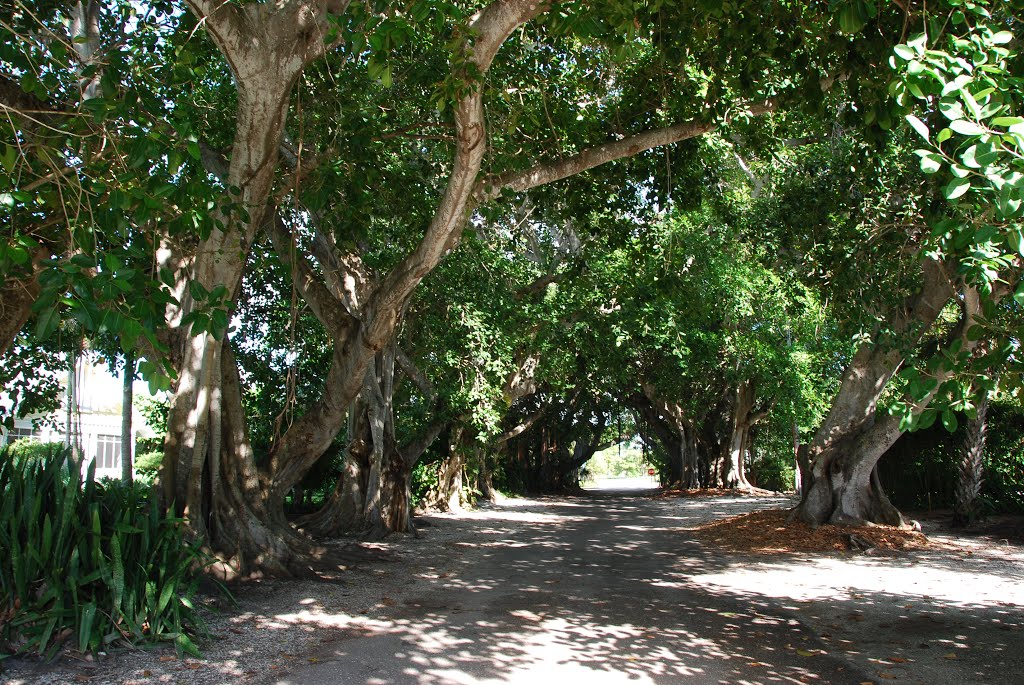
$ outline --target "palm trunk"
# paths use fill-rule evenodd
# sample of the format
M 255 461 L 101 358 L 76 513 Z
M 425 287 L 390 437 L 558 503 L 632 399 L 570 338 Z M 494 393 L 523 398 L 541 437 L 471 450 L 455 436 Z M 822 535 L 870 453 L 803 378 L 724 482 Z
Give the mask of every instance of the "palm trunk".
M 969 525 L 977 519 L 979 514 L 979 505 L 984 467 L 984 453 L 987 434 L 986 418 L 989 400 L 987 394 L 978 405 L 976 417 L 967 424 L 964 442 L 962 446 L 958 472 L 959 477 L 955 493 L 953 520 L 954 525 L 961 526 Z

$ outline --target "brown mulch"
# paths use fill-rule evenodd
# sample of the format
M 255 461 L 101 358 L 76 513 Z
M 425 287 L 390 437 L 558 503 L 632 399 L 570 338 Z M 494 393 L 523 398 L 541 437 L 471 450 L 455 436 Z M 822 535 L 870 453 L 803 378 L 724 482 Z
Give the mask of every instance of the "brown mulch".
M 935 545 L 920 532 L 879 525 L 863 526 L 846 526 L 824 525 L 813 528 L 802 522 L 788 519 L 789 511 L 777 509 L 753 512 L 703 524 L 687 531 L 697 540 L 733 552 L 767 555 L 805 552 L 812 553 L 847 551 L 873 553 L 929 548 Z

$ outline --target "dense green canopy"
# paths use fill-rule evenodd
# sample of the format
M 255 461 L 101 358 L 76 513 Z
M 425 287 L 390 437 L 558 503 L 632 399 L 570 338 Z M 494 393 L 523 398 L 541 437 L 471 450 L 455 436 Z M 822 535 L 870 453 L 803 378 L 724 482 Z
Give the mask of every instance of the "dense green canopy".
M 409 529 L 413 490 L 432 505 L 450 505 L 460 489 L 486 496 L 496 487 L 573 488 L 587 459 L 609 444 L 639 436 L 665 481 L 686 487 L 804 487 L 798 514 L 807 521 L 903 521 L 874 476 L 878 462 L 906 430 L 978 420 L 988 395 L 1016 407 L 1024 160 L 1019 18 L 1011 3 L 733 2 L 350 2 L 346 0 L 82 2 L 13 2 L 0 20 L 0 166 L 1 379 L 13 402 L 0 406 L 4 423 L 55 401 L 57 389 L 29 370 L 64 365 L 69 343 L 140 361 L 139 372 L 170 397 L 161 492 L 233 572 L 293 572 L 313 548 L 307 533 L 380 535 Z

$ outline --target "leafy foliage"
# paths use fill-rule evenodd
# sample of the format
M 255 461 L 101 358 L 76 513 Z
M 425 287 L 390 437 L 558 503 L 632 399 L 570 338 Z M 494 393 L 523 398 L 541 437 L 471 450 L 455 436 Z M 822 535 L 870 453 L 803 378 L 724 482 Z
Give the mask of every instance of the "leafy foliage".
M 202 568 L 210 562 L 197 542 L 184 539 L 180 520 L 160 512 L 156 502 L 142 486 L 94 480 L 92 469 L 84 478 L 61 447 L 51 447 L 43 458 L 20 459 L 5 448 L 0 454 L 0 622 L 4 655 L 33 653 L 52 657 L 65 644 L 81 651 L 95 651 L 113 643 L 173 643 L 179 652 L 198 653 L 193 639 L 204 627 L 195 600 Z

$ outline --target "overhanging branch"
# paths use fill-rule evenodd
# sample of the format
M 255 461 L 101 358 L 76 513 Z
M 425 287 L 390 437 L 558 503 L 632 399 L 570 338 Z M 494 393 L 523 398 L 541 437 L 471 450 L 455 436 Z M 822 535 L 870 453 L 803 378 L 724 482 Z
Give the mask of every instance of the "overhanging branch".
M 474 191 L 475 200 L 481 203 L 496 199 L 505 190 L 519 192 L 566 178 L 609 162 L 634 156 L 649 149 L 682 141 L 703 135 L 717 128 L 719 124 L 703 122 L 688 122 L 668 127 L 647 131 L 593 147 L 575 155 L 547 164 L 537 165 L 525 170 L 488 176 L 480 181 Z M 755 117 L 774 110 L 774 102 L 769 101 L 749 107 L 749 114 Z

